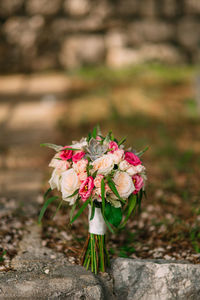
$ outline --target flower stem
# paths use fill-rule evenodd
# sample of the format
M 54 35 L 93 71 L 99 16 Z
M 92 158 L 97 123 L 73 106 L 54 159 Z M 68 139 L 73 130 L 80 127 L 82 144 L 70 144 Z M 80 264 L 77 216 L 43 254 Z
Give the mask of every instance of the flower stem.
M 98 271 L 105 272 L 106 265 L 107 266 L 109 266 L 109 254 L 107 248 L 106 250 L 105 235 L 98 235 L 90 233 L 89 233 L 88 237 L 84 246 L 83 251 L 81 258 L 81 264 L 88 269 L 90 268 L 92 272 L 96 273 L 97 275 Z

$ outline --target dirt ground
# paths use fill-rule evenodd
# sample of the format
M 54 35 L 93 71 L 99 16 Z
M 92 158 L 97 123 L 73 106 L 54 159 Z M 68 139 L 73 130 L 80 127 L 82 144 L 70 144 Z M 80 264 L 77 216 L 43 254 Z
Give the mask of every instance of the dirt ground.
M 54 102 L 58 100 L 59 113 L 49 114 L 47 120 L 46 127 L 44 127 L 46 117 L 35 112 L 37 119 L 30 123 L 29 139 L 31 140 L 31 132 L 37 133 L 42 127 L 43 133 L 34 143 L 35 147 L 30 153 L 26 154 L 30 157 L 34 149 L 36 153 L 40 142 L 51 142 L 65 145 L 86 135 L 93 126 L 99 123 L 104 135 L 110 129 L 118 139 L 127 136 L 127 146 L 131 145 L 139 150 L 149 145 L 149 150 L 143 155 L 143 162 L 147 169 L 148 182 L 146 187 L 147 199 L 143 199 L 142 210 L 130 219 L 125 229 L 115 234 L 107 233 L 107 243 L 112 257 L 152 258 L 174 260 L 186 260 L 193 263 L 200 263 L 200 207 L 199 203 L 200 189 L 199 185 L 200 167 L 200 112 L 195 85 L 195 79 L 198 73 L 194 67 L 167 67 L 155 65 L 113 71 L 102 68 L 90 69 L 84 69 L 68 74 L 62 74 L 62 81 L 66 75 L 67 88 L 70 87 L 70 91 L 59 95 L 59 88 L 48 92 L 38 91 L 47 95 L 42 97 L 43 109 L 45 103 L 51 104 L 54 112 Z M 6 264 L 9 269 L 8 261 L 16 254 L 18 242 L 22 236 L 24 227 L 27 222 L 35 222 L 42 204 L 41 194 L 49 187 L 47 183 L 51 171 L 47 165 L 54 152 L 45 148 L 38 152 L 38 158 L 33 155 L 34 170 L 39 168 L 43 178 L 40 182 L 40 195 L 37 199 L 37 206 L 36 213 L 28 218 L 26 214 L 19 213 L 19 206 L 9 209 L 7 198 L 15 202 L 8 192 L 0 194 L 2 207 L 8 206 L 1 218 L 0 225 L 1 236 L 0 241 L 0 264 Z M 43 244 L 56 250 L 65 253 L 72 263 L 79 263 L 79 256 L 87 234 L 87 211 L 75 222 L 73 226 L 69 226 L 69 207 L 64 204 L 54 218 L 57 202 L 48 208 L 43 220 Z M 20 159 L 14 151 L 5 164 L 0 166 L 4 169 L 15 169 L 20 165 L 26 166 L 26 160 Z M 1 144 L 1 155 L 7 155 L 7 145 Z M 19 154 L 21 148 L 20 144 L 17 149 Z M 29 146 L 25 141 L 26 147 L 31 151 Z M 37 122 L 37 127 L 32 126 Z M 9 223 L 9 227 L 4 226 Z

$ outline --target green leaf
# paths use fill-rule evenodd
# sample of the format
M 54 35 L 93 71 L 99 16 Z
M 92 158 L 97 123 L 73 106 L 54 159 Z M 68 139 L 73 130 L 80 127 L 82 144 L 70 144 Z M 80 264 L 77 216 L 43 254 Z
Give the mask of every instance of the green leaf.
M 93 173 L 92 177 L 95 178 L 97 174 L 98 170 L 97 170 Z
M 143 195 L 143 190 L 141 189 L 137 195 L 138 212 L 140 213 L 141 211 L 141 203 Z
M 81 214 L 87 206 L 89 203 L 91 199 L 91 195 L 84 203 L 81 207 L 77 213 L 70 222 L 71 225 Z
M 90 132 L 88 133 L 87 142 L 89 142 L 92 136 Z
M 129 198 L 129 201 L 127 209 L 127 214 L 123 222 L 119 227 L 120 229 L 124 227 L 126 224 L 131 214 L 135 209 L 137 205 L 137 199 L 136 195 L 132 194 L 131 195 Z
M 49 198 L 48 198 L 44 204 L 41 210 L 39 215 L 38 222 L 40 224 L 44 214 L 46 210 L 50 203 L 51 203 L 59 198 L 58 196 L 54 196 Z
M 78 151 L 82 150 L 79 148 L 65 147 L 64 147 L 59 151 L 67 150 Z
M 104 216 L 105 210 L 105 185 L 104 178 L 102 178 L 101 183 L 101 191 L 102 205 L 102 212 Z
M 79 200 L 79 198 L 77 198 L 77 199 L 73 205 L 71 210 L 70 213 L 70 223 L 73 217 L 73 215 Z
M 90 166 L 88 162 L 86 169 L 87 173 L 87 177 L 91 176 L 90 175 Z
M 93 131 L 92 132 L 92 136 L 95 140 L 97 136 L 97 127 L 94 127 Z
M 95 206 L 91 198 L 91 212 L 90 221 L 94 218 L 95 212 Z
M 147 199 L 147 194 L 145 190 L 143 190 L 143 193 L 146 199 Z
M 74 193 L 67 197 L 66 196 L 66 200 L 68 198 L 70 198 L 78 194 L 79 190 L 78 188 L 77 191 L 76 189 Z
M 103 217 L 106 224 L 111 233 L 115 233 L 115 232 L 108 221 L 103 213 L 102 211 L 102 213 Z
M 119 142 L 118 145 L 119 146 L 125 142 L 127 137 L 122 138 Z
M 44 200 L 46 200 L 46 198 L 48 195 L 52 190 L 50 187 L 49 190 L 48 188 L 43 197 Z
M 106 203 L 105 210 L 105 216 L 109 223 L 111 223 L 113 226 L 118 227 L 121 222 L 122 218 L 122 213 L 121 208 L 117 208 L 113 206 L 109 203 Z
M 125 200 L 121 198 L 118 192 L 114 182 L 108 175 L 107 177 L 108 185 L 115 195 L 119 198 L 121 202 L 125 203 Z
M 42 147 L 47 147 L 52 149 L 56 151 L 57 152 L 61 151 L 63 148 L 63 146 L 53 144 L 49 143 L 44 143 L 39 145 Z
M 6 254 L 7 253 L 5 249 L 0 256 L 0 262 L 3 262 L 4 261 L 4 257 Z
M 136 154 L 139 158 L 140 157 L 149 149 L 149 146 L 146 146 L 144 149 Z
M 109 143 L 110 139 L 110 133 L 108 133 L 105 138 L 104 140 L 105 144 L 108 143 Z
M 61 200 L 59 204 L 53 217 L 53 219 L 54 219 L 57 213 L 61 207 L 63 202 L 63 200 Z

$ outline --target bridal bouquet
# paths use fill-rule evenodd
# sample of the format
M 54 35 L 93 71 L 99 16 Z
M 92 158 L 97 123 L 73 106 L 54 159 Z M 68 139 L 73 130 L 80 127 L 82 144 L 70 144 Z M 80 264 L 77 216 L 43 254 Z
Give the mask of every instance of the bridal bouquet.
M 124 145 L 125 139 L 118 141 L 110 131 L 104 138 L 101 134 L 99 127 L 95 127 L 93 131 L 89 134 L 87 138 L 83 138 L 78 142 L 72 142 L 72 145 L 62 146 L 51 144 L 43 144 L 41 145 L 53 148 L 56 152 L 49 165 L 53 170 L 52 175 L 49 181 L 50 187 L 44 196 L 45 202 L 40 212 L 39 221 L 40 222 L 48 205 L 53 201 L 58 199 L 58 195 L 48 198 L 49 191 L 56 189 L 61 192 L 62 199 L 58 207 L 59 208 L 63 201 L 67 201 L 71 207 L 70 218 L 71 225 L 88 206 L 89 210 L 88 212 L 89 232 L 81 257 L 82 265 L 88 269 L 90 267 L 92 272 L 97 273 L 99 269 L 104 273 L 106 266 L 109 266 L 109 257 L 105 241 L 106 228 L 113 232 L 124 227 L 129 218 L 136 210 L 140 206 L 143 194 L 145 193 L 144 189 L 146 177 L 145 173 L 145 169 L 140 158 L 147 148 L 140 152 L 130 149 L 125 150 Z

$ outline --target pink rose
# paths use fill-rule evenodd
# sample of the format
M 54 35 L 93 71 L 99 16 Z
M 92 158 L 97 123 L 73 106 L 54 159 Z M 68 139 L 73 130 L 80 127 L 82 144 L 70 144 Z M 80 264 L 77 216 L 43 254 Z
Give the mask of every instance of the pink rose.
M 66 146 L 67 147 L 64 147 L 62 151 L 60 153 L 60 155 L 59 155 L 62 160 L 67 160 L 71 159 L 73 155 L 73 151 L 71 150 L 64 149 L 65 148 L 70 148 Z
M 72 156 L 73 163 L 74 161 L 75 163 L 82 159 L 84 157 L 85 153 L 86 152 L 80 151 L 76 153 Z
M 125 155 L 125 160 L 132 165 L 136 166 L 140 164 L 141 164 L 141 162 L 138 156 L 137 157 L 134 153 L 130 152 L 126 152 Z
M 73 168 L 78 174 L 81 173 L 86 172 L 87 168 L 88 160 L 86 159 L 82 159 L 80 160 L 75 163 L 73 163 Z
M 94 185 L 96 189 L 95 190 L 97 195 L 101 195 L 101 182 L 104 177 L 103 175 L 99 174 L 97 174 L 96 178 L 94 180 Z M 111 191 L 107 183 L 105 183 L 105 193 L 109 192 Z
M 88 176 L 90 177 L 87 177 L 87 179 L 83 181 L 80 187 L 79 192 L 79 193 L 81 197 L 83 202 L 85 202 L 90 196 L 94 187 L 94 180 L 92 176 Z
M 142 177 L 138 175 L 135 175 L 132 177 L 135 188 L 134 192 L 133 193 L 133 194 L 137 194 L 143 186 L 144 184 L 143 178 Z
M 113 149 L 110 151 L 112 153 L 117 150 L 119 149 L 117 143 L 113 141 L 112 140 L 109 144 L 109 149 Z
M 87 179 L 87 172 L 81 172 L 83 173 L 79 173 L 77 174 L 80 181 L 82 182 Z
M 101 141 L 103 139 L 99 136 L 96 136 L 96 140 Z
M 56 153 L 52 160 L 50 161 L 49 166 L 50 167 L 56 168 L 56 169 L 61 171 L 65 171 L 70 168 L 70 162 L 62 160 L 60 160 L 59 153 Z
M 101 188 L 101 182 L 104 177 L 103 175 L 99 174 L 98 174 L 94 180 L 94 184 L 96 188 Z

